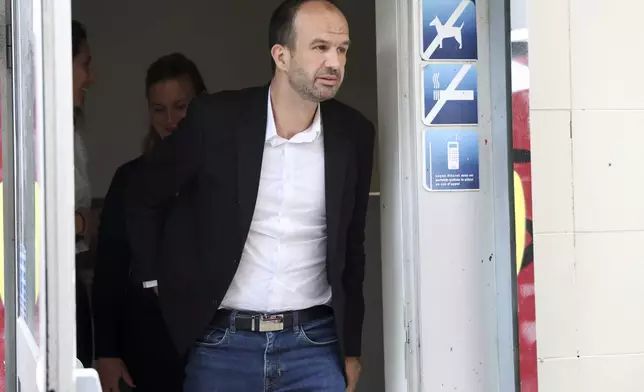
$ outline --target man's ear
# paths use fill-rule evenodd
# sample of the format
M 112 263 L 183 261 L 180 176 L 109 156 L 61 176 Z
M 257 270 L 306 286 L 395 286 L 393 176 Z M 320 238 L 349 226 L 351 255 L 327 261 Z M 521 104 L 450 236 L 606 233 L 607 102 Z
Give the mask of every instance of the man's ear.
M 275 64 L 276 69 L 285 70 L 288 68 L 289 61 L 291 56 L 289 49 L 282 45 L 276 43 L 271 49 L 271 55 Z

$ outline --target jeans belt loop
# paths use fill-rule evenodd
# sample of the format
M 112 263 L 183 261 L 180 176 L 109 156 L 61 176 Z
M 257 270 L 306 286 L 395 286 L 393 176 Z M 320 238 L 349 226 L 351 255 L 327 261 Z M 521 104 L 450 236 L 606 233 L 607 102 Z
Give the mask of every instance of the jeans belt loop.
M 291 314 L 293 325 L 292 327 L 294 332 L 298 332 L 299 330 L 299 323 L 300 325 L 299 318 L 299 312 L 295 311 L 294 310 Z
M 230 316 L 230 332 L 235 333 L 236 331 L 236 319 L 238 312 L 237 310 L 232 310 Z

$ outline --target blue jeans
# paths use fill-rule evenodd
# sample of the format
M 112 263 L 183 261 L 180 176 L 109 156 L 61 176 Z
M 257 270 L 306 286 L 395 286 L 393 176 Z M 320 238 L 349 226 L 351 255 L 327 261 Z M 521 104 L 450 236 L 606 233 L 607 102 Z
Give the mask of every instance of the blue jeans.
M 332 317 L 325 318 L 300 325 L 296 321 L 294 326 L 279 332 L 248 332 L 235 329 L 233 314 L 229 328 L 210 327 L 191 353 L 186 369 L 185 392 L 346 392 L 346 385 L 339 353 L 334 321 Z

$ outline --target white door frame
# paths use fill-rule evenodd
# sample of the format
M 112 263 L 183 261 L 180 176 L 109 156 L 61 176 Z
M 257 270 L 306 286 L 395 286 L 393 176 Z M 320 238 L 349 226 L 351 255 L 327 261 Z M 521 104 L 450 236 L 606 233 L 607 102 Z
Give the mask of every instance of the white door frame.
M 71 4 L 70 0 L 42 0 L 43 14 L 44 52 L 43 56 L 45 109 L 44 113 L 45 135 L 45 184 L 44 193 L 45 207 L 44 226 L 45 230 L 47 267 L 46 271 L 48 303 L 47 334 L 47 390 L 64 391 L 73 391 L 76 359 L 75 247 L 74 208 L 75 201 L 74 184 L 73 121 Z
M 480 116 L 478 131 L 492 146 L 481 150 L 481 190 L 478 196 L 457 196 L 450 198 L 418 192 L 423 169 L 420 136 L 424 127 L 420 120 L 420 96 L 421 92 L 419 40 L 421 0 L 376 0 L 380 175 L 381 179 L 381 212 L 385 383 L 387 392 L 437 392 L 443 388 L 435 379 L 440 378 L 450 385 L 465 387 L 468 392 L 487 391 L 493 386 L 497 392 L 519 391 L 516 309 L 516 270 L 515 266 L 511 145 L 510 71 L 509 0 L 477 0 L 477 14 L 479 61 L 479 112 Z M 493 264 L 482 267 L 478 278 L 470 272 L 468 282 L 475 285 L 460 291 L 452 290 L 441 298 L 421 298 L 421 292 L 428 283 L 439 284 L 443 276 L 421 276 L 428 263 L 458 263 L 459 270 L 478 268 L 478 257 Z M 462 224 L 464 245 L 477 248 L 459 252 L 453 259 L 441 244 L 442 229 L 428 213 L 440 210 L 434 203 L 448 204 L 451 210 L 465 209 L 483 211 L 477 216 L 458 215 L 455 219 Z M 480 361 L 481 372 L 462 381 L 463 371 L 474 372 L 480 369 L 449 368 L 438 370 L 427 367 L 422 360 L 431 359 L 434 364 L 452 363 L 454 356 L 438 347 L 441 340 L 459 342 L 465 337 L 469 342 L 455 347 L 465 362 Z M 471 325 L 450 329 L 449 315 L 436 312 L 447 303 L 466 304 L 472 315 Z M 427 249 L 428 235 L 433 237 L 434 249 Z M 466 228 L 468 222 L 475 222 L 479 226 Z M 432 324 L 440 325 L 440 332 L 436 332 Z M 434 273 L 445 269 L 433 268 Z

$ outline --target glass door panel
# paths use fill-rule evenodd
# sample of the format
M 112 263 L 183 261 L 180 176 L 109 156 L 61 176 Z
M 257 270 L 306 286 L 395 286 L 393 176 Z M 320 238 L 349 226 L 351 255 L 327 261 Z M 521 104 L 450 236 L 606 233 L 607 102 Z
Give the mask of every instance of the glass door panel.
M 42 13 L 40 0 L 22 0 L 13 2 L 12 12 L 13 22 L 13 98 L 14 109 L 13 128 L 13 183 L 14 211 L 13 220 L 15 275 L 16 325 L 16 361 L 19 391 L 30 391 L 43 390 L 45 383 L 44 357 L 45 353 L 45 324 L 46 320 L 45 293 L 42 277 L 44 269 L 42 224 L 43 208 L 42 190 L 43 186 L 43 124 Z

